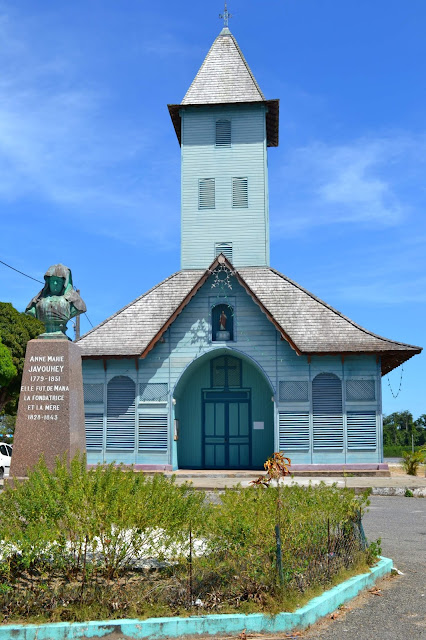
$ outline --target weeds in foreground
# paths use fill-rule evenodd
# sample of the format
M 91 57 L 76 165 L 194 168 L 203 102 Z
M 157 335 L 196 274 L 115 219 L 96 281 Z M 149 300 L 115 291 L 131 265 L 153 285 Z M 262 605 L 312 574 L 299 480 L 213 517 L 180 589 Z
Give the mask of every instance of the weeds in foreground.
M 367 550 L 359 516 L 368 502 L 367 495 L 357 496 L 350 490 L 322 485 L 314 487 L 285 486 L 227 489 L 220 497 L 219 504 L 212 504 L 202 492 L 193 490 L 189 485 L 180 486 L 161 475 L 150 477 L 111 466 L 87 470 L 85 458 L 75 458 L 69 468 L 60 461 L 52 474 L 42 462 L 32 473 L 28 481 L 6 490 L 0 497 L 0 533 L 2 561 L 0 565 L 0 620 L 46 621 L 190 614 L 194 612 L 275 611 L 288 607 L 331 585 L 337 578 L 373 562 L 380 549 L 371 544 Z M 281 534 L 281 571 L 277 565 L 276 530 L 277 507 Z

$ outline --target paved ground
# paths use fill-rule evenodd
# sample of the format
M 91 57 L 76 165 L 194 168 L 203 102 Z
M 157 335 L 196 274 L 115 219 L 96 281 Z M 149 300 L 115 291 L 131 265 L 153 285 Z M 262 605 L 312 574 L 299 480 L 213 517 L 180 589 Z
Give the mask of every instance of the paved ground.
M 325 476 L 317 477 L 287 477 L 283 479 L 284 484 L 295 483 L 299 485 L 319 484 L 323 482 L 329 485 L 335 483 L 340 487 L 351 487 L 358 491 L 362 491 L 370 487 L 375 495 L 399 495 L 403 496 L 407 488 L 416 494 L 426 498 L 426 478 L 423 466 L 416 477 L 406 475 L 399 464 L 390 465 L 391 477 L 361 477 L 348 475 L 344 477 L 329 477 Z M 221 489 L 237 485 L 248 486 L 251 480 L 259 476 L 259 472 L 242 471 L 238 472 L 226 472 L 216 471 L 212 472 L 200 471 L 187 471 L 183 470 L 175 472 L 176 483 L 192 482 L 196 488 L 208 490 Z
M 343 612 L 334 620 L 329 619 L 316 625 L 302 635 L 310 640 L 339 640 L 346 638 L 361 640 L 426 640 L 426 500 L 418 498 L 380 497 L 372 497 L 369 513 L 364 517 L 364 524 L 367 536 L 370 541 L 381 537 L 383 554 L 394 559 L 394 565 L 405 575 L 382 580 L 379 585 L 382 595 L 377 595 L 367 592 L 349 604 L 349 610 Z

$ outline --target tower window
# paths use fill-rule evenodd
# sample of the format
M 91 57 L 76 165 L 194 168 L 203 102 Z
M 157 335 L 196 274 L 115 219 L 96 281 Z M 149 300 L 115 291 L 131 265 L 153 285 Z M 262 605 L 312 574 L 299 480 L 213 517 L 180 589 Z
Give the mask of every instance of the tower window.
M 204 178 L 199 180 L 198 201 L 198 209 L 215 209 L 215 178 Z
M 216 243 L 215 244 L 215 257 L 220 256 L 218 255 L 222 253 L 228 261 L 232 263 L 233 256 L 232 253 L 232 243 L 230 242 L 218 242 Z
M 247 178 L 234 177 L 232 180 L 232 202 L 234 208 L 248 208 L 248 182 Z
M 216 120 L 216 147 L 231 147 L 231 120 Z

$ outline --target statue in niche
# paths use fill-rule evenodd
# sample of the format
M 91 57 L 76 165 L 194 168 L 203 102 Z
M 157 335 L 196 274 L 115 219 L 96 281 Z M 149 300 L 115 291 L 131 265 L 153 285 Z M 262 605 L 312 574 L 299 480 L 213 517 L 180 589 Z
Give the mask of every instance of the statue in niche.
M 227 317 L 223 309 L 221 312 L 221 314 L 219 320 L 219 330 L 222 331 L 226 331 L 226 327 Z
M 68 339 L 66 335 L 67 324 L 70 319 L 86 311 L 86 306 L 79 294 L 73 288 L 71 269 L 61 264 L 57 264 L 50 267 L 46 272 L 44 276 L 45 284 L 42 290 L 31 300 L 26 309 L 26 313 L 34 316 L 45 324 L 45 333 L 41 334 L 40 338 L 51 338 Z
M 228 341 L 233 339 L 231 334 L 233 330 L 233 310 L 229 305 L 223 304 L 219 304 L 214 307 L 212 311 L 212 339 L 215 341 Z

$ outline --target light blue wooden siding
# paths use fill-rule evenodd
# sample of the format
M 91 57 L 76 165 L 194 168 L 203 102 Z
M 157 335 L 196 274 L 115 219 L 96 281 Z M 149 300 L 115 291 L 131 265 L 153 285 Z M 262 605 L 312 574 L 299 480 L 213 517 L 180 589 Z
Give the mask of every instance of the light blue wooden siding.
M 182 121 L 181 172 L 181 209 L 182 213 L 181 234 L 181 263 L 183 269 L 207 267 L 215 258 L 215 243 L 233 243 L 233 265 L 238 266 L 263 266 L 269 264 L 269 222 L 266 133 L 265 124 L 265 107 L 261 105 L 247 105 L 235 106 L 229 105 L 222 107 L 183 108 L 181 112 Z M 215 209 L 200 209 L 198 196 L 199 179 L 215 178 Z M 248 208 L 232 208 L 232 181 L 235 177 L 248 179 Z M 231 147 L 217 147 L 215 143 L 216 121 L 225 118 L 231 120 Z
M 139 391 L 139 383 L 166 383 L 168 387 L 168 402 L 157 408 L 159 413 L 166 411 L 168 416 L 168 451 L 105 452 L 93 451 L 88 453 L 88 459 L 91 463 L 114 460 L 128 463 L 151 464 L 177 464 L 177 446 L 173 438 L 173 418 L 178 417 L 179 406 L 174 407 L 171 401 L 177 384 L 185 385 L 185 371 L 192 375 L 192 368 L 202 364 L 201 358 L 216 355 L 223 349 L 235 350 L 235 355 L 253 363 L 262 373 L 266 384 L 271 385 L 270 396 L 274 395 L 275 427 L 274 449 L 279 451 L 279 412 L 309 413 L 310 445 L 309 451 L 292 449 L 290 456 L 294 463 L 380 462 L 382 458 L 380 363 L 374 355 L 347 356 L 344 360 L 339 356 L 313 356 L 309 364 L 307 356 L 298 356 L 285 340 L 281 339 L 273 325 L 240 285 L 232 277 L 232 290 L 212 288 L 213 278 L 210 278 L 179 315 L 164 336 L 164 342 L 157 344 L 144 360 L 139 360 L 138 370 L 134 359 L 106 359 L 106 373 L 101 360 L 83 360 L 84 383 L 106 383 L 117 375 L 129 375 L 136 383 Z M 338 453 L 331 451 L 314 452 L 312 445 L 312 380 L 318 373 L 335 373 L 342 381 L 344 416 L 344 433 L 346 433 L 346 412 L 376 412 L 378 446 L 376 450 L 348 450 L 346 435 L 343 452 Z M 211 308 L 220 303 L 229 304 L 234 308 L 234 341 L 225 343 L 211 341 Z M 365 401 L 347 401 L 345 395 L 347 379 L 363 379 L 375 381 L 377 399 Z M 308 385 L 308 400 L 300 402 L 280 402 L 279 397 L 279 381 L 306 381 Z M 194 405 L 194 419 L 199 420 L 197 411 L 202 409 Z M 145 406 L 137 403 L 137 416 Z M 99 406 L 92 406 L 92 413 L 99 413 Z M 85 411 L 91 411 L 89 404 Z M 138 426 L 135 422 L 135 435 Z

